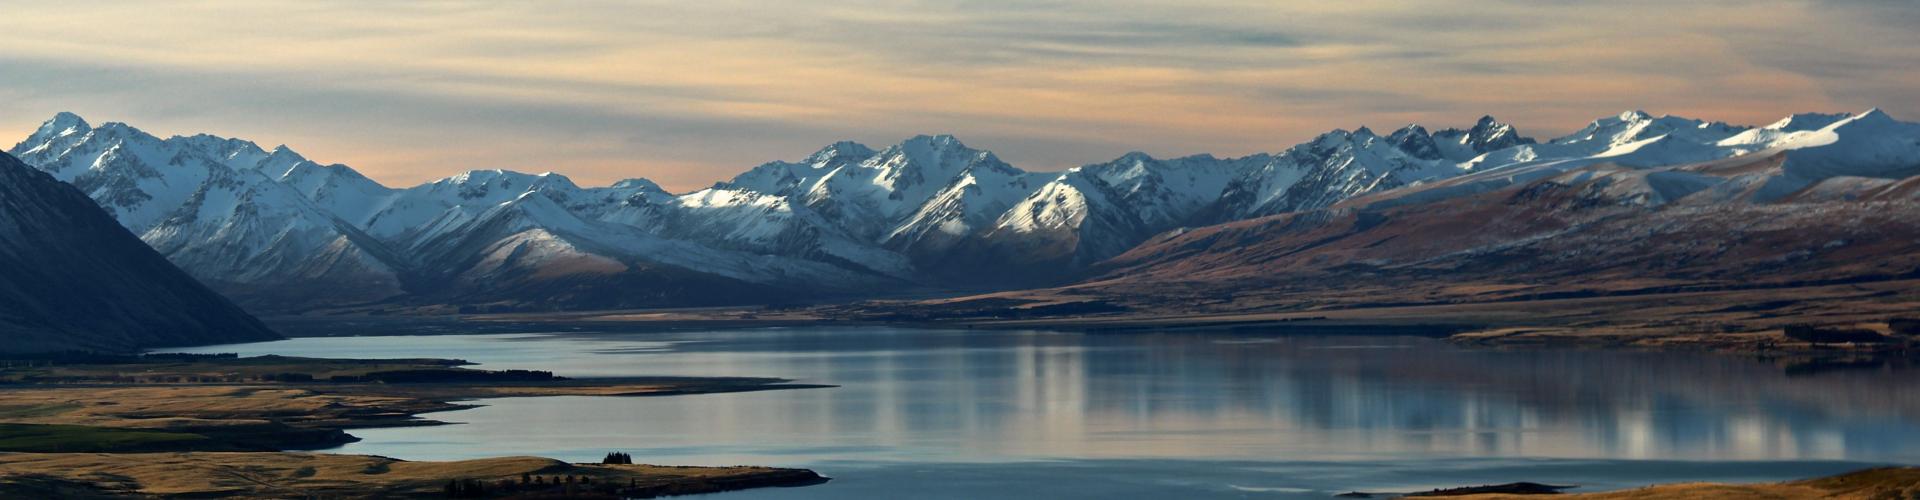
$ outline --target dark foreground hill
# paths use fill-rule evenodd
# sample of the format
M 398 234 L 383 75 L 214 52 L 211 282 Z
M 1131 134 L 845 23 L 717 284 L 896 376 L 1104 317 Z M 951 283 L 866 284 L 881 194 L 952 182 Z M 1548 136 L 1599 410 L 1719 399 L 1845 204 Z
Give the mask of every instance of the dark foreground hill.
M 125 228 L 76 188 L 35 170 L 9 155 L 0 154 L 0 352 L 22 352 L 80 350 L 125 351 L 146 347 L 268 340 L 279 337 L 263 324 L 177 268 Z

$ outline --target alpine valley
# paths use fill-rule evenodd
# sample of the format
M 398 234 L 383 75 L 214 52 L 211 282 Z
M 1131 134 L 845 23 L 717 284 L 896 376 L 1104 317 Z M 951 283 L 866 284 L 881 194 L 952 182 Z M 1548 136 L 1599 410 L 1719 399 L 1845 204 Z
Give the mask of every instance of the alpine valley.
M 1874 110 L 1856 114 L 1800 114 L 1758 128 L 1632 111 L 1602 118 L 1567 136 L 1539 142 L 1492 118 L 1435 132 L 1414 124 L 1383 134 L 1367 129 L 1335 130 L 1272 154 L 1157 158 L 1138 152 L 1060 172 L 1028 172 L 950 136 L 919 136 L 879 149 L 851 142 L 835 143 L 797 161 L 771 161 L 697 192 L 672 193 L 643 178 L 585 188 L 558 174 L 479 170 L 404 189 L 381 185 L 345 165 L 316 163 L 283 146 L 268 150 L 245 140 L 199 135 L 162 138 L 118 122 L 95 126 L 73 114 L 59 113 L 8 152 L 29 165 L 81 189 L 135 235 L 188 273 L 256 313 L 383 307 L 421 310 L 522 311 L 820 302 L 890 294 L 942 294 L 1057 286 L 1117 293 L 1175 283 L 1213 283 L 1222 288 L 1299 289 L 1302 283 L 1351 283 L 1517 270 L 1558 280 L 1777 281 L 1907 276 L 1919 269 L 1920 127 Z

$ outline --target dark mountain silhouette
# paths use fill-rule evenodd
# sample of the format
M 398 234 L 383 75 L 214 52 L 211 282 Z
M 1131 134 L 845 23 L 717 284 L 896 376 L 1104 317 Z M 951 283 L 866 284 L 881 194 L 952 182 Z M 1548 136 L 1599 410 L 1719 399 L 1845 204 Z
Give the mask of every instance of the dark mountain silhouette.
M 0 340 L 0 352 L 66 351 L 71 350 L 124 352 L 149 347 L 269 340 L 279 337 L 262 323 L 184 273 L 126 229 L 79 190 L 20 162 L 10 155 L 0 154 Z

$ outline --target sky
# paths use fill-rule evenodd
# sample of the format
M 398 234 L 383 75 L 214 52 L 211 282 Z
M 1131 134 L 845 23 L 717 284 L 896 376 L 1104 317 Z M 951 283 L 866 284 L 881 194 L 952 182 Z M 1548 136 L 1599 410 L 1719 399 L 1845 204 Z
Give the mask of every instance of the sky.
M 347 164 L 388 185 L 405 186 L 478 168 L 560 172 L 587 186 L 642 176 L 678 191 L 702 187 L 769 160 L 797 160 L 832 141 L 855 140 L 880 148 L 917 134 L 949 133 L 1027 170 L 1056 170 L 1108 160 L 1137 149 L 1157 156 L 1275 152 L 1334 128 L 1463 127 L 1489 113 L 1538 138 L 1568 133 L 1595 118 L 1635 109 L 1743 124 L 1765 124 L 1793 112 L 1882 109 L 1904 120 L 1920 119 L 1920 15 L 1920 3 L 1907 0 L 1576 1 L 1572 0 L 1425 0 L 1312 2 L 1259 0 L 786 1 L 462 2 L 311 1 L 0 2 L 0 125 L 21 139 L 57 111 L 73 111 L 93 122 L 122 121 L 158 135 L 209 133 L 289 146 L 318 162 Z

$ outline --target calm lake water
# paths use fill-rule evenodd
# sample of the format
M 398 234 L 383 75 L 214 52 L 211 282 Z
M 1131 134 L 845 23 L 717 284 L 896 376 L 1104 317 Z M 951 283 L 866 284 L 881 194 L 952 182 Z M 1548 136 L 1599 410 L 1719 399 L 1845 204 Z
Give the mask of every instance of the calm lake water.
M 588 462 L 617 449 L 649 463 L 696 465 L 754 464 L 809 467 L 836 479 L 821 486 L 728 493 L 725 498 L 831 498 L 848 496 L 1169 498 L 1321 498 L 1344 491 L 1402 491 L 1520 480 L 1583 485 L 1582 492 L 1675 481 L 1764 481 L 1835 473 L 1873 464 L 1920 464 L 1920 389 L 1914 371 L 1894 365 L 1817 370 L 1748 357 L 1623 351 L 1469 349 L 1426 338 L 1178 333 L 1073 333 L 854 328 L 796 328 L 674 332 L 538 331 L 452 336 L 371 336 L 308 338 L 187 350 L 328 357 L 436 357 L 468 359 L 490 369 L 545 369 L 573 377 L 652 375 L 780 377 L 837 388 L 646 398 L 562 397 L 481 400 L 482 408 L 429 415 L 459 425 L 351 431 L 365 440 L 332 451 L 426 460 L 525 454 Z M 381 334 L 379 327 L 353 326 L 354 333 Z

